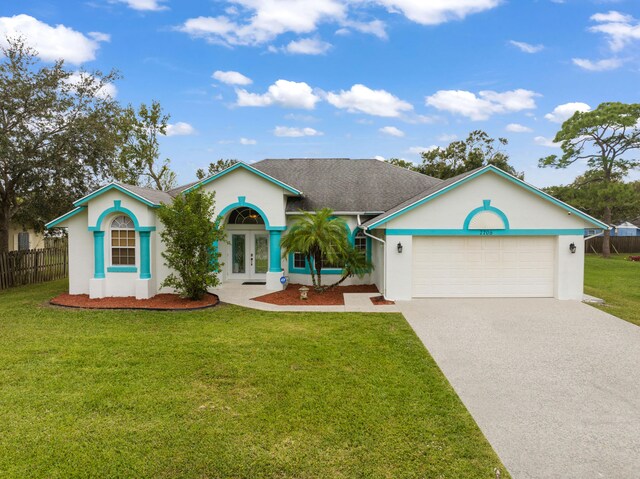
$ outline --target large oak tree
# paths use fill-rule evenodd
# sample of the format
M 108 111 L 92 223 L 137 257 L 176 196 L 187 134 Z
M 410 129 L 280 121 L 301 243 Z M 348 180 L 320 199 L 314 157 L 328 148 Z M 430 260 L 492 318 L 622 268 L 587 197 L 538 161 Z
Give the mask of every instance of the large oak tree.
M 11 38 L 2 52 L 4 58 L 0 65 L 0 252 L 8 249 L 10 224 L 15 223 L 41 230 L 45 222 L 69 210 L 73 199 L 84 195 L 109 176 L 112 162 L 118 148 L 118 133 L 114 127 L 120 114 L 118 104 L 108 93 L 108 85 L 118 78 L 117 72 L 74 72 L 66 69 L 62 60 L 50 65 L 42 65 L 35 51 L 19 38 Z

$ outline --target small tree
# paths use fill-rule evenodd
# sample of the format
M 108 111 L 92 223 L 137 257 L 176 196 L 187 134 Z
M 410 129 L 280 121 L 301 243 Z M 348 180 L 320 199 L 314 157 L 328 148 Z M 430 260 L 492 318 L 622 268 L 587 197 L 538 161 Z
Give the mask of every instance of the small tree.
M 166 249 L 162 254 L 166 264 L 173 272 L 167 276 L 161 285 L 175 288 L 181 296 L 194 300 L 201 299 L 210 287 L 215 287 L 220 283 L 216 273 L 220 270 L 219 254 L 213 244 L 224 240 L 224 231 L 217 220 L 213 221 L 215 213 L 215 203 L 213 194 L 196 189 L 183 195 L 178 195 L 170 205 L 162 205 L 157 214 L 165 227 L 160 235 Z
M 560 157 L 553 155 L 540 159 L 539 166 L 560 169 L 566 168 L 578 161 L 584 161 L 587 166 L 586 176 L 592 183 L 601 182 L 604 200 L 603 219 L 609 226 L 612 222 L 612 214 L 618 200 L 618 192 L 615 183 L 620 182 L 628 173 L 640 165 L 636 150 L 640 149 L 640 104 L 603 103 L 594 110 L 587 112 L 576 112 L 571 118 L 564 122 L 554 141 L 561 144 L 563 155 Z M 605 229 L 602 253 L 604 257 L 610 257 L 610 231 Z
M 314 212 L 302 212 L 301 218 L 297 220 L 282 240 L 281 244 L 285 255 L 296 252 L 302 254 L 309 265 L 314 288 L 317 292 L 322 292 L 341 283 L 347 278 L 354 275 L 362 276 L 373 267 L 362 252 L 356 250 L 349 242 L 347 226 L 344 220 L 333 216 L 333 210 L 326 208 Z M 341 279 L 328 287 L 322 285 L 322 269 L 327 265 L 340 264 L 343 271 Z

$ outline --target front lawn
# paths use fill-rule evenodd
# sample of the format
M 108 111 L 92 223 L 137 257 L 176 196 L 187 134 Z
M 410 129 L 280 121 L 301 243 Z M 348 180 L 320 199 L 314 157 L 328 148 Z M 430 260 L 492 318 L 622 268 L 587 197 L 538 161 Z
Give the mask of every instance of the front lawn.
M 606 306 L 597 306 L 605 311 L 640 326 L 640 262 L 634 262 L 627 260 L 629 254 L 621 255 L 613 255 L 608 260 L 597 255 L 587 254 L 585 262 L 585 293 L 601 298 L 606 302 Z
M 196 312 L 136 312 L 67 310 L 50 307 L 45 301 L 66 288 L 62 281 L 0 293 L 0 477 L 77 477 L 312 478 L 494 478 L 493 468 L 503 466 L 436 365 L 401 315 L 377 314 L 268 313 L 227 306 Z

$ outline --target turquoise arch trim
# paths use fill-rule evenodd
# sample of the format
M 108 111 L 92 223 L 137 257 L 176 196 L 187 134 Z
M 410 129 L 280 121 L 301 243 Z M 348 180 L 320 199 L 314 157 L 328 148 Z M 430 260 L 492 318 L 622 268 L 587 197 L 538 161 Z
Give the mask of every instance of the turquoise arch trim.
M 45 224 L 45 228 L 48 229 L 56 227 L 59 224 L 63 222 L 81 212 L 86 210 L 86 207 L 77 207 L 65 214 Z
M 160 206 L 136 194 L 117 184 L 113 183 L 103 187 L 88 195 L 74 202 L 74 206 L 79 206 L 83 205 L 87 203 L 94 198 L 114 189 L 134 199 L 143 203 L 148 206 L 155 208 L 157 208 Z
M 495 214 L 502 220 L 505 230 L 509 230 L 509 222 L 507 216 L 499 209 L 490 205 L 491 200 L 483 200 L 483 206 L 477 208 L 471 211 L 464 221 L 463 230 L 469 230 L 469 225 L 473 218 L 480 213 L 487 211 L 491 212 Z
M 286 230 L 286 226 L 271 226 L 268 218 L 266 214 L 263 210 L 256 205 L 246 202 L 246 200 L 241 201 L 243 202 L 238 201 L 227 206 L 218 214 L 217 221 L 222 221 L 227 214 L 233 210 L 240 207 L 245 207 L 253 209 L 261 216 L 265 224 L 265 229 L 268 231 L 282 231 Z M 238 198 L 244 198 L 243 196 Z
M 185 194 L 197 188 L 208 184 L 227 174 L 240 168 L 244 169 L 259 176 L 297 196 L 302 195 L 302 192 L 248 165 L 242 162 L 238 162 L 232 166 L 208 178 L 203 179 L 185 190 L 184 191 Z
M 559 236 L 576 235 L 583 236 L 585 229 L 515 229 L 499 230 L 495 229 L 483 230 L 453 229 L 387 229 L 385 233 L 389 236 L 479 236 L 483 237 L 502 236 Z
M 490 165 L 452 184 L 445 188 L 414 203 L 403 208 L 396 212 L 377 221 L 366 227 L 368 229 L 373 229 L 386 223 L 392 219 L 405 213 L 450 191 L 488 172 L 492 172 L 525 189 L 565 210 L 570 211 L 578 217 L 599 228 L 608 229 L 606 224 L 555 198 L 550 195 L 507 173 L 492 165 Z
M 121 200 L 114 200 L 114 206 L 103 211 L 96 222 L 96 226 L 89 226 L 89 231 L 102 231 L 102 224 L 105 218 L 109 215 L 115 212 L 122 213 L 130 217 L 133 222 L 136 231 L 155 231 L 156 228 L 152 226 L 145 226 L 147 227 L 140 226 L 138 219 L 132 211 L 126 208 L 121 206 Z

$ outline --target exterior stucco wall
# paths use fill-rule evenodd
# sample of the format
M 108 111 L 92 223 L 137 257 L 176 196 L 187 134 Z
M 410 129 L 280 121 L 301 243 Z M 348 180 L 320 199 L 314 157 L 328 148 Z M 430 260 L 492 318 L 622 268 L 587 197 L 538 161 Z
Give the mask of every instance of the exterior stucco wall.
M 395 218 L 384 225 L 387 234 L 387 298 L 397 300 L 409 300 L 412 294 L 412 257 L 413 235 L 429 234 L 441 234 L 434 231 L 451 230 L 463 230 L 464 222 L 471 211 L 483 206 L 483 200 L 491 200 L 491 207 L 498 208 L 506 215 L 511 230 L 542 230 L 542 234 L 556 237 L 557 245 L 555 275 L 555 298 L 581 300 L 583 292 L 584 264 L 584 243 L 582 235 L 568 233 L 572 230 L 580 230 L 590 225 L 583 219 L 521 187 L 493 173 L 487 173 Z M 573 255 L 568 248 L 573 242 L 578 250 Z M 403 254 L 397 252 L 397 242 L 403 244 Z M 421 232 L 416 230 L 431 230 L 430 233 Z
M 93 234 L 87 229 L 87 213 L 86 210 L 78 214 L 67 220 L 64 226 L 68 227 L 69 269 L 69 294 L 89 294 L 89 282 L 93 275 L 94 254 L 93 249 Z

